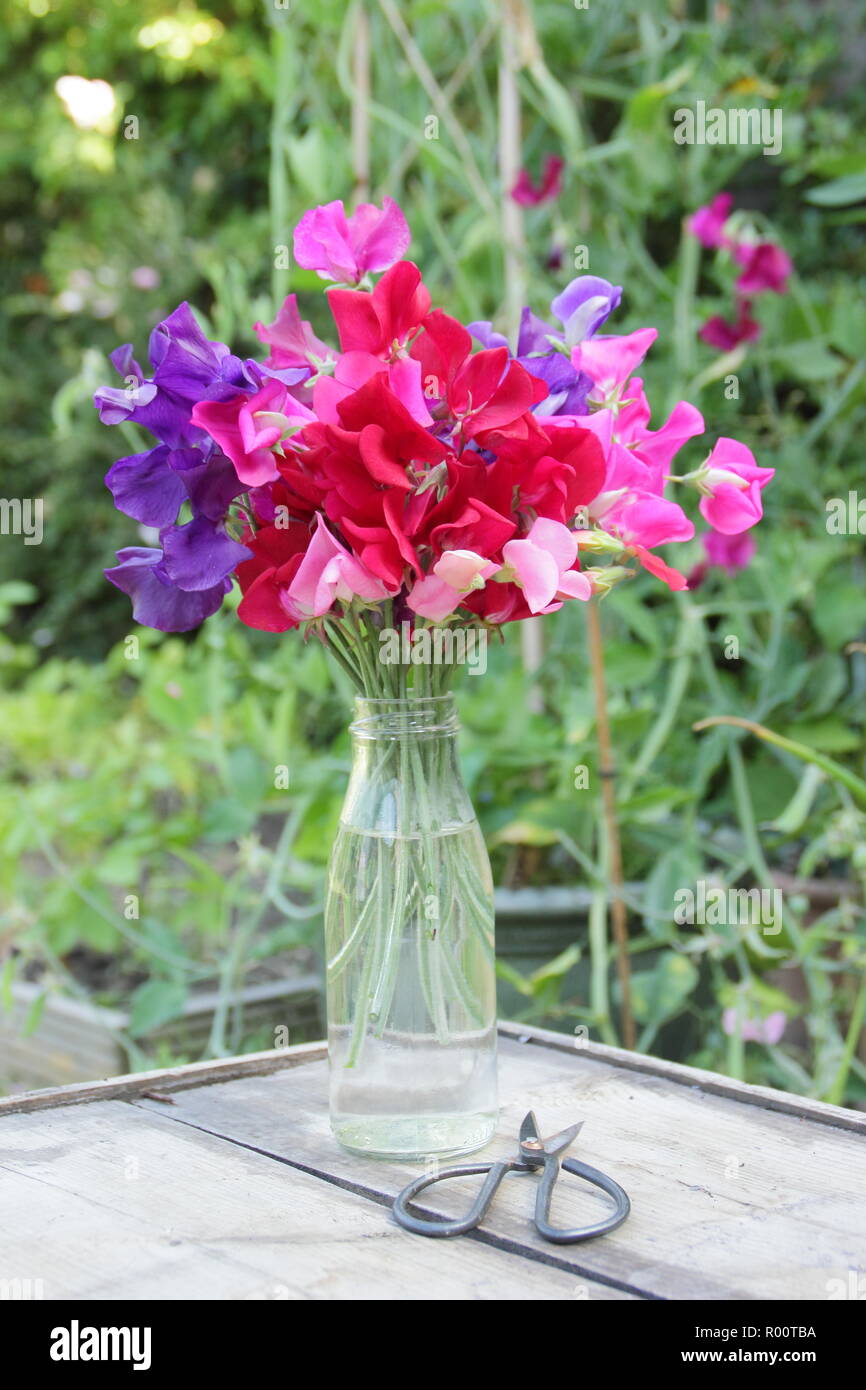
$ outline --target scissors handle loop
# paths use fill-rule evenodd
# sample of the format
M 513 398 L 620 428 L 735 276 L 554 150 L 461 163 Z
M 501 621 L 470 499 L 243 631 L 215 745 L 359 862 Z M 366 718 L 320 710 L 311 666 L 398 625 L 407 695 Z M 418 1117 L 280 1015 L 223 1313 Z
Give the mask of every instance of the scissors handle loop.
M 535 1225 L 540 1235 L 549 1242 L 564 1244 L 576 1243 L 613 1231 L 625 1221 L 630 1212 L 630 1199 L 624 1190 L 614 1179 L 594 1168 L 575 1159 L 566 1159 L 561 1164 L 557 1161 L 547 1160 L 536 1194 Z M 615 1209 L 608 1217 L 586 1227 L 569 1229 L 552 1226 L 549 1221 L 550 1209 L 554 1186 L 561 1167 L 565 1171 L 578 1177 L 599 1188 L 615 1200 Z
M 502 1180 L 510 1171 L 530 1171 L 517 1162 L 500 1161 L 492 1164 L 464 1165 L 429 1176 L 424 1175 L 404 1188 L 395 1200 L 393 1209 L 395 1217 L 404 1228 L 414 1233 L 432 1237 L 448 1237 L 466 1233 L 479 1225 L 487 1211 Z M 410 1210 L 411 1203 L 425 1189 L 453 1177 L 466 1177 L 481 1174 L 488 1174 L 473 1205 L 464 1218 L 454 1220 L 432 1214 L 423 1218 Z

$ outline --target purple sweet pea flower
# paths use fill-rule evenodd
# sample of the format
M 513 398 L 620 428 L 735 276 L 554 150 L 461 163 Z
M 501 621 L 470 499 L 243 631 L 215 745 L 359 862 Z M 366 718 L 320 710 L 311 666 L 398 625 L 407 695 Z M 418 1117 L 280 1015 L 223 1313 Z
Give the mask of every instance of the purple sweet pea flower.
M 199 516 L 183 525 L 166 527 L 160 534 L 164 560 L 163 568 L 167 580 L 186 592 L 209 591 L 227 579 L 236 566 L 252 556 L 252 552 L 227 534 L 224 524 Z
M 552 302 L 551 310 L 564 326 L 564 332 L 559 331 L 524 307 L 519 328 L 516 359 L 525 369 L 548 384 L 549 394 L 535 409 L 537 416 L 586 415 L 589 409 L 587 399 L 593 385 L 591 378 L 574 367 L 566 351 L 577 343 L 593 336 L 621 301 L 622 289 L 597 276 L 576 277 Z M 506 338 L 495 331 L 489 321 L 477 321 L 468 325 L 474 337 L 486 348 L 508 345 Z
M 551 302 L 551 311 L 564 325 L 564 341 L 569 348 L 586 339 L 592 337 L 621 302 L 622 287 L 614 286 L 606 280 L 595 276 L 578 276 Z
M 162 550 L 141 547 L 128 547 L 117 552 L 118 565 L 104 571 L 111 583 L 133 599 L 133 618 L 142 625 L 169 632 L 186 631 L 198 626 L 218 609 L 231 586 L 230 580 L 225 578 L 208 589 L 185 591 L 173 584 L 166 575 Z
M 130 345 L 116 349 L 109 358 L 126 383 L 123 388 L 103 387 L 94 394 L 94 401 L 103 423 L 114 424 L 129 420 L 144 427 L 162 443 L 173 449 L 205 441 L 206 435 L 190 423 L 192 405 L 203 399 L 225 400 L 243 391 L 253 392 L 261 382 L 244 362 L 233 355 L 225 344 L 208 340 L 197 323 L 188 304 L 183 303 L 153 330 L 148 344 L 154 377 L 146 379 Z

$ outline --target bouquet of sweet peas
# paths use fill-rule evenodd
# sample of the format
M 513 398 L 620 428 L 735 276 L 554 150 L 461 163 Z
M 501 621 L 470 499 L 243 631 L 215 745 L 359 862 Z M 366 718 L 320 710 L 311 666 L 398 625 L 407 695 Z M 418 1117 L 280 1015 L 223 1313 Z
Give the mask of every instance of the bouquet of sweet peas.
M 94 398 L 104 423 L 135 422 L 156 437 L 154 448 L 116 461 L 105 479 L 118 509 L 159 535 L 158 547 L 126 547 L 106 575 L 131 598 L 137 622 L 167 631 L 190 630 L 218 609 L 235 581 L 242 592 L 237 616 L 249 626 L 277 633 L 300 627 L 324 640 L 363 692 L 400 693 L 369 654 L 384 627 L 500 626 L 604 593 L 641 566 L 675 590 L 687 583 L 657 548 L 692 538 L 695 524 L 670 492 L 685 485 L 698 491 L 700 514 L 716 534 L 738 536 L 762 517 L 761 491 L 772 475 L 741 442 L 721 437 L 700 465 L 677 477 L 670 470 L 677 451 L 705 429 L 699 410 L 682 401 L 658 429 L 649 428 L 650 410 L 638 370 L 658 331 L 650 326 L 622 336 L 600 331 L 620 302 L 622 289 L 596 276 L 578 276 L 552 300 L 550 323 L 526 308 L 513 346 L 487 322 L 464 325 L 432 304 L 418 267 L 405 257 L 411 235 L 400 207 L 386 198 L 383 208 L 363 204 L 349 217 L 339 201 L 306 212 L 294 232 L 295 261 L 331 283 L 327 295 L 340 349 L 319 341 L 290 294 L 272 324 L 254 326 L 268 353 L 262 361 L 235 357 L 228 346 L 207 339 L 186 303 L 157 325 L 150 338 L 151 374 L 144 373 L 128 344 L 111 354 L 124 385 L 100 389 Z

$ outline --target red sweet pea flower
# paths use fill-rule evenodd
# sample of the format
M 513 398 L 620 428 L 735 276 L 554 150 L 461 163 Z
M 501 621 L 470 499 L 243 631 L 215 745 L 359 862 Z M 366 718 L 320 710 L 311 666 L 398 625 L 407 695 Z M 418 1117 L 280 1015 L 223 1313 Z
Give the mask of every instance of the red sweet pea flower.
M 292 521 L 286 527 L 270 525 L 244 535 L 244 542 L 253 553 L 253 558 L 240 564 L 235 571 L 244 596 L 238 608 L 238 616 L 247 626 L 271 632 L 283 632 L 299 626 L 299 618 L 293 616 L 283 600 L 309 546 L 311 534 L 307 524 Z
M 421 364 L 425 395 L 436 398 L 459 423 L 458 444 L 474 439 L 483 447 L 514 432 L 525 437 L 528 429 L 522 418 L 549 393 L 547 386 L 510 357 L 506 347 L 497 347 L 472 354 L 472 336 L 458 321 L 435 309 L 424 319 L 422 332 L 412 345 L 411 353 Z
M 395 357 L 405 347 L 408 340 L 416 331 L 430 308 L 431 300 L 418 268 L 411 261 L 400 261 L 383 275 L 371 293 L 355 290 L 335 288 L 328 291 L 329 304 L 337 327 L 342 352 L 361 351 L 385 358 Z

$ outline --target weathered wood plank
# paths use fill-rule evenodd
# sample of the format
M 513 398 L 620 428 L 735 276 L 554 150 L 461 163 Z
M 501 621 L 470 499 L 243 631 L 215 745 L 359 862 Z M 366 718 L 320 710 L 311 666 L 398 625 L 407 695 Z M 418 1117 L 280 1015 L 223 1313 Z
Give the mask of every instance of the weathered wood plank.
M 169 1093 L 182 1088 L 201 1086 L 238 1077 L 253 1076 L 298 1066 L 327 1056 L 326 1042 L 312 1042 L 235 1057 L 198 1062 L 172 1068 L 138 1072 L 59 1087 L 41 1089 L 0 1098 L 0 1119 L 9 1114 L 37 1111 L 107 1099 L 135 1097 L 149 1090 Z
M 584 1246 L 558 1247 L 555 1256 L 579 1277 L 607 1279 L 650 1297 L 717 1299 L 826 1298 L 829 1282 L 863 1266 L 866 1250 L 866 1170 L 863 1145 L 852 1132 L 794 1114 L 766 1110 L 662 1076 L 623 1069 L 573 1048 L 565 1051 L 502 1040 L 500 1070 L 503 1108 L 498 1137 L 483 1156 L 509 1154 L 523 1113 L 533 1107 L 545 1131 L 551 1132 L 583 1117 L 587 1122 L 574 1152 L 620 1180 L 632 1197 L 632 1217 L 616 1233 Z M 349 1187 L 391 1198 L 420 1167 L 359 1158 L 337 1149 L 326 1125 L 326 1065 L 316 1062 L 295 1071 L 179 1093 L 170 1117 L 274 1154 Z M 530 1227 L 530 1179 L 504 1185 L 484 1224 L 493 1235 L 541 1259 L 551 1252 Z M 564 1177 L 558 1191 L 556 1219 L 567 1225 L 584 1220 L 606 1200 Z M 457 1212 L 471 1200 L 468 1187 L 453 1196 L 448 1211 Z
M 500 1022 L 497 1029 L 501 1037 L 570 1054 L 578 1052 L 582 1059 L 604 1062 L 622 1069 L 665 1078 L 676 1083 L 766 1109 L 799 1116 L 866 1135 L 866 1113 L 766 1087 L 739 1081 L 721 1074 L 583 1039 L 578 1043 L 566 1034 L 509 1022 Z
M 0 1128 L 0 1228 L 4 1232 L 0 1280 L 39 1280 L 44 1298 L 295 1300 L 324 1299 L 405 1300 L 565 1300 L 628 1297 L 554 1266 L 533 1265 L 528 1279 L 525 1258 L 474 1239 L 448 1244 L 419 1240 L 398 1228 L 382 1205 L 268 1158 L 141 1107 L 110 1099 L 81 1107 L 7 1116 Z

